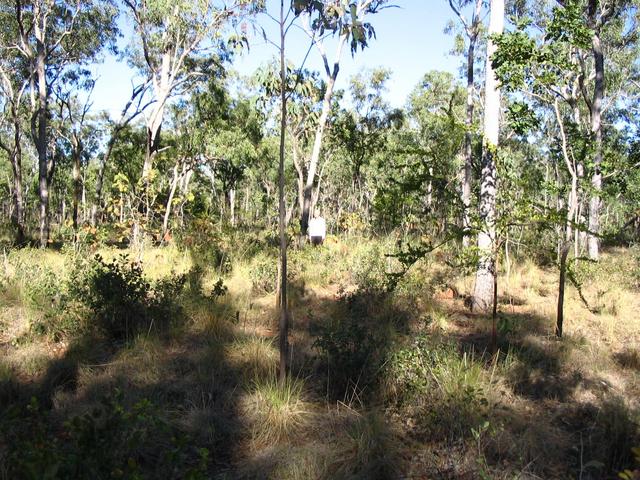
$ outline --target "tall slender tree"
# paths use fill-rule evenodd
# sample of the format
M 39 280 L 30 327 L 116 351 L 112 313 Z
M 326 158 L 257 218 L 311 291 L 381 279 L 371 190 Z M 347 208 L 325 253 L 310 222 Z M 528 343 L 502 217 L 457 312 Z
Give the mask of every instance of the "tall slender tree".
M 145 111 L 147 107 L 153 103 L 153 99 L 149 100 L 145 100 L 145 94 L 149 87 L 149 80 L 132 86 L 131 95 L 121 112 L 119 117 L 114 123 L 111 119 L 107 119 L 109 135 L 105 150 L 100 159 L 98 169 L 96 181 L 94 198 L 91 207 L 90 220 L 92 225 L 96 226 L 99 210 L 101 206 L 105 172 L 107 168 L 114 148 L 117 140 L 124 129 L 141 114 Z
M 230 21 L 245 13 L 255 2 L 251 0 L 236 0 L 228 4 L 215 0 L 206 0 L 195 2 L 187 0 L 179 0 L 172 2 L 157 2 L 146 0 L 124 0 L 134 21 L 141 55 L 133 60 L 139 67 L 145 77 L 149 78 L 152 86 L 153 103 L 149 108 L 146 123 L 147 135 L 146 152 L 141 177 L 144 185 L 148 183 L 154 160 L 160 148 L 160 134 L 167 106 L 171 96 L 186 89 L 197 80 L 204 80 L 208 74 L 212 74 L 220 65 L 226 46 L 222 39 L 224 30 Z
M 375 35 L 374 27 L 366 21 L 369 16 L 376 13 L 385 7 L 386 0 L 360 0 L 349 2 L 294 0 L 293 5 L 296 13 L 303 15 L 303 26 L 311 39 L 322 60 L 325 88 L 320 115 L 317 124 L 311 153 L 308 163 L 303 195 L 303 208 L 301 214 L 301 234 L 306 235 L 310 213 L 312 207 L 313 192 L 321 156 L 324 137 L 336 83 L 340 69 L 340 63 L 345 45 L 349 42 L 352 53 L 356 52 L 358 47 L 365 48 L 368 44 L 368 40 Z M 334 35 L 338 35 L 333 58 L 329 58 L 326 47 L 326 39 Z
M 31 110 L 31 136 L 38 155 L 39 225 L 39 238 L 41 247 L 47 247 L 49 236 L 49 204 L 50 188 L 55 168 L 55 157 L 49 150 L 51 131 L 49 123 L 50 111 L 50 98 L 54 83 L 59 81 L 67 69 L 90 62 L 106 46 L 114 41 L 117 30 L 115 22 L 117 15 L 116 7 L 108 0 L 36 0 L 29 2 L 7 2 L 7 11 L 12 13 L 7 19 L 14 26 L 6 30 L 10 34 L 1 39 L 4 48 L 17 51 L 27 65 Z
M 287 297 L 287 243 L 285 219 L 286 214 L 285 197 L 285 174 L 284 170 L 286 129 L 287 125 L 287 95 L 286 88 L 287 82 L 285 52 L 286 30 L 286 22 L 284 0 L 280 0 L 279 34 L 280 46 L 280 92 L 281 106 L 280 117 L 278 179 L 278 193 L 280 268 L 279 303 L 280 307 L 279 328 L 279 349 L 280 353 L 279 368 L 279 380 L 281 384 L 285 382 L 288 371 L 288 356 L 289 344 L 288 340 L 289 320 Z
M 501 35 L 504 29 L 505 0 L 491 0 L 490 8 L 489 39 L 487 47 L 486 64 L 484 126 L 479 208 L 481 225 L 478 234 L 478 242 L 479 260 L 473 298 L 473 308 L 482 311 L 488 311 L 493 302 L 496 271 L 496 201 L 498 182 L 496 165 L 499 143 L 501 103 L 501 91 L 492 63 L 492 57 L 498 48 L 490 35 Z
M 464 7 L 470 4 L 473 0 L 449 0 L 450 7 L 458 17 L 463 26 L 465 35 L 468 43 L 466 53 L 467 98 L 465 124 L 464 164 L 461 174 L 461 198 L 462 208 L 463 244 L 467 248 L 470 244 L 470 230 L 471 226 L 470 217 L 470 210 L 473 158 L 472 151 L 475 96 L 475 64 L 476 48 L 482 25 L 481 17 L 484 0 L 476 0 L 471 18 L 467 19 L 462 12 Z
M 13 189 L 12 194 L 13 207 L 11 220 L 15 230 L 15 243 L 20 246 L 25 240 L 25 207 L 22 165 L 22 148 L 24 124 L 24 111 L 23 99 L 29 85 L 29 79 L 25 72 L 25 67 L 19 56 L 11 51 L 5 51 L 0 61 L 0 89 L 4 116 L 0 119 L 0 146 L 6 153 L 11 165 L 13 180 Z

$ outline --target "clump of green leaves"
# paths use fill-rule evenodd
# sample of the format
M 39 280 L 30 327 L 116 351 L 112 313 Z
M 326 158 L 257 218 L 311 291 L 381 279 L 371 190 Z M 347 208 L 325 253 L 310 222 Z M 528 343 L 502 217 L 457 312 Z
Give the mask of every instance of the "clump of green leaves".
M 432 437 L 452 441 L 470 436 L 473 429 L 481 425 L 487 417 L 489 404 L 486 389 L 489 383 L 486 372 L 472 354 L 459 352 L 454 345 L 435 344 L 427 336 L 421 335 L 411 344 L 394 353 L 387 364 L 385 375 L 389 400 L 402 410 L 415 417 L 418 430 Z
M 99 328 L 113 339 L 121 340 L 130 338 L 136 334 L 149 332 L 153 329 L 161 330 L 180 316 L 181 308 L 176 301 L 182 291 L 187 279 L 186 275 L 174 275 L 151 284 L 145 277 L 141 264 L 129 261 L 127 256 L 123 255 L 110 261 L 105 261 L 101 256 L 97 255 L 91 265 L 83 281 L 78 284 L 74 292 L 81 301 L 88 305 L 94 314 Z
M 35 398 L 24 408 L 13 407 L 1 420 L 0 425 L 7 441 L 1 450 L 0 465 L 9 478 L 40 479 L 85 478 L 133 478 L 137 479 L 154 478 L 178 478 L 201 479 L 207 478 L 206 474 L 209 462 L 209 453 L 207 449 L 194 447 L 192 440 L 179 431 L 175 431 L 162 417 L 159 409 L 148 400 L 143 399 L 131 406 L 125 406 L 122 392 L 116 389 L 89 412 L 72 418 L 57 427 Z
M 267 257 L 262 257 L 255 260 L 250 268 L 250 277 L 254 291 L 259 294 L 269 294 L 276 291 L 278 278 L 277 264 L 277 260 Z
M 362 248 L 354 257 L 351 264 L 351 275 L 354 281 L 362 292 L 382 292 L 389 289 L 389 277 L 387 273 L 387 265 L 390 260 L 387 256 L 383 246 L 376 244 Z
M 353 293 L 343 294 L 340 299 L 337 310 L 332 318 L 318 325 L 314 346 L 320 353 L 320 358 L 326 362 L 330 392 L 339 396 L 354 390 L 363 391 L 377 386 L 378 380 L 377 374 L 384 363 L 388 352 L 394 341 L 397 321 L 401 314 L 396 311 L 389 312 L 390 299 L 381 297 L 374 293 L 358 291 Z

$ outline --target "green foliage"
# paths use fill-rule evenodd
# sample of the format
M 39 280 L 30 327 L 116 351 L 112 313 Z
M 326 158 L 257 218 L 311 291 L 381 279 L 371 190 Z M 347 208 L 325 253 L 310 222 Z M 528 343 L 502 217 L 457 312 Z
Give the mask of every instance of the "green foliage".
M 85 277 L 85 281 L 77 286 L 75 295 L 93 311 L 98 327 L 109 336 L 117 340 L 128 339 L 137 334 L 149 332 L 153 329 L 162 331 L 180 316 L 181 310 L 177 301 L 187 279 L 185 275 L 176 275 L 159 280 L 152 285 L 144 276 L 142 266 L 138 263 L 129 261 L 127 256 L 123 255 L 111 261 L 105 261 L 97 254 Z
M 31 333 L 38 335 L 49 335 L 55 340 L 80 332 L 84 324 L 83 319 L 84 313 L 78 304 L 71 290 L 75 278 L 67 278 L 62 271 L 62 265 L 57 269 L 45 262 L 40 252 L 28 249 L 13 252 L 9 257 L 9 262 L 15 272 L 13 276 L 5 278 L 6 288 L 16 292 L 18 298 L 14 300 L 24 305 L 29 312 Z
M 174 430 L 163 418 L 160 410 L 145 398 L 130 407 L 123 405 L 123 392 L 116 390 L 88 413 L 74 417 L 59 427 L 54 426 L 52 419 L 34 398 L 25 409 L 13 408 L 0 421 L 6 442 L 0 449 L 4 472 L 10 478 L 39 479 L 94 478 L 123 478 L 138 479 L 155 478 L 157 474 L 169 479 L 182 478 L 196 480 L 208 478 L 209 450 L 195 448 L 191 439 L 181 432 Z
M 525 136 L 525 135 L 539 125 L 539 121 L 533 109 L 527 103 L 515 101 L 508 106 L 508 122 L 510 126 L 517 135 Z
M 467 437 L 484 422 L 488 414 L 489 403 L 487 397 L 488 378 L 480 363 L 475 359 L 473 354 L 459 352 L 455 345 L 441 344 L 436 343 L 427 336 L 420 335 L 412 344 L 398 350 L 391 357 L 385 368 L 385 377 L 390 398 L 397 407 L 413 411 L 420 430 L 433 437 L 453 441 Z
M 631 252 L 632 259 L 631 266 L 629 274 L 630 274 L 630 278 L 632 285 L 635 289 L 640 289 L 640 248 L 636 247 Z
M 376 337 L 353 319 L 340 320 L 336 319 L 320 327 L 319 335 L 313 344 L 320 352 L 320 356 L 328 359 L 329 374 L 332 378 L 333 388 L 338 392 L 344 392 L 351 382 L 357 386 L 362 378 L 365 382 L 370 379 L 367 374 L 371 373 L 372 358 L 378 349 L 381 339 Z
M 638 480 L 640 477 L 640 469 L 630 470 L 629 468 L 624 470 L 617 475 L 623 480 Z M 632 450 L 633 456 L 634 454 L 636 464 L 640 465 L 640 447 L 634 447 Z
M 402 313 L 392 308 L 390 299 L 382 298 L 373 292 L 342 293 L 335 313 L 329 320 L 317 325 L 314 335 L 316 336 L 314 346 L 319 352 L 320 359 L 326 362 L 328 370 L 328 389 L 332 395 L 339 396 L 361 391 L 372 392 L 372 388 L 376 387 L 379 381 L 378 374 L 386 359 L 387 353 L 395 341 L 396 332 L 401 329 Z
M 358 287 L 360 291 L 372 293 L 387 291 L 389 284 L 389 278 L 387 272 L 387 266 L 391 259 L 387 257 L 385 246 L 375 243 L 366 247 L 359 249 L 352 259 L 350 266 L 351 277 Z
M 375 30 L 371 24 L 362 20 L 367 16 L 376 13 L 386 5 L 387 0 L 378 0 L 366 3 L 367 7 L 358 12 L 358 5 L 366 2 L 351 3 L 345 2 L 324 2 L 316 0 L 293 0 L 292 6 L 296 16 L 305 12 L 312 17 L 312 28 L 317 31 L 319 36 L 323 36 L 328 31 L 342 35 L 346 34 L 351 46 L 352 55 L 360 48 L 364 50 L 368 45 L 368 41 L 375 36 Z
M 274 258 L 262 256 L 254 259 L 250 268 L 250 277 L 254 291 L 259 294 L 269 294 L 275 292 L 278 287 L 278 260 Z
M 600 473 L 620 470 L 629 464 L 633 457 L 633 448 L 639 439 L 638 420 L 637 416 L 620 397 L 614 396 L 604 402 L 601 409 L 597 411 L 584 446 L 584 454 L 592 463 L 595 473 Z
M 551 41 L 560 42 L 567 42 L 577 47 L 587 50 L 591 48 L 592 38 L 594 33 L 588 26 L 586 19 L 584 4 L 581 0 L 571 0 L 565 2 L 561 5 L 557 6 L 553 9 L 552 19 L 547 28 L 547 39 Z

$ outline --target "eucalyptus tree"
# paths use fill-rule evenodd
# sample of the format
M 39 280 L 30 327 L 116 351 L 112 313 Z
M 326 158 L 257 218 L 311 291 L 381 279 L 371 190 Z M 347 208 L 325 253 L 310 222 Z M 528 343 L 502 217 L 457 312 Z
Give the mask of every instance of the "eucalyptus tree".
M 49 150 L 51 131 L 49 124 L 50 110 L 50 97 L 54 85 L 66 70 L 92 61 L 106 45 L 113 45 L 117 29 L 116 25 L 117 9 L 109 0 L 35 0 L 31 2 L 6 2 L 2 10 L 6 24 L 0 42 L 4 50 L 12 50 L 18 53 L 26 65 L 26 73 L 29 83 L 29 96 L 31 108 L 31 136 L 38 154 L 39 200 L 39 238 L 41 247 L 46 247 L 49 236 L 49 191 L 55 168 L 55 157 Z
M 476 48 L 482 29 L 482 13 L 485 0 L 448 0 L 450 7 L 458 18 L 462 25 L 466 39 L 466 62 L 467 96 L 465 124 L 466 128 L 464 150 L 464 164 L 461 177 L 462 223 L 463 229 L 463 246 L 468 247 L 470 243 L 470 210 L 473 160 L 473 132 L 475 97 L 475 70 Z M 464 9 L 473 4 L 473 9 L 470 18 L 465 16 Z
M 285 202 L 285 150 L 287 119 L 287 86 L 286 53 L 287 16 L 285 13 L 284 0 L 280 0 L 279 29 L 280 91 L 280 120 L 279 143 L 278 180 L 279 239 L 280 259 L 280 278 L 278 302 L 280 307 L 279 330 L 279 382 L 284 387 L 289 368 L 288 356 L 289 352 L 289 315 L 287 295 L 287 244 L 285 220 L 286 211 Z
M 558 238 L 558 251 L 560 275 L 559 279 L 556 330 L 557 336 L 562 336 L 564 313 L 564 299 L 568 254 L 580 228 L 580 182 L 587 148 L 581 128 L 581 112 L 579 102 L 581 91 L 580 48 L 585 46 L 589 38 L 583 28 L 568 29 L 567 25 L 582 26 L 580 6 L 574 4 L 569 7 L 555 7 L 550 12 L 549 19 L 541 22 L 543 33 L 536 38 L 529 27 L 531 20 L 522 20 L 513 32 L 509 32 L 494 40 L 499 45 L 494 58 L 494 66 L 501 81 L 507 91 L 526 96 L 528 103 L 517 101 L 511 107 L 512 113 L 515 108 L 523 119 L 533 108 L 546 109 L 550 130 L 558 140 L 559 147 L 550 151 L 550 155 L 558 157 L 569 177 L 569 186 L 563 188 L 563 179 L 558 170 L 556 178 L 558 192 L 567 191 L 567 201 L 558 200 L 557 215 L 549 210 L 547 221 L 553 224 L 557 216 L 564 227 Z
M 5 49 L 0 57 L 0 98 L 3 114 L 0 118 L 0 148 L 6 152 L 12 170 L 12 187 L 11 191 L 13 204 L 11 220 L 16 232 L 15 243 L 19 245 L 25 242 L 25 205 L 23 181 L 23 134 L 26 122 L 25 107 L 23 100 L 29 86 L 28 68 L 23 59 L 14 50 Z M 10 22 L 2 22 L 4 27 L 11 26 Z
M 198 89 L 189 100 L 180 103 L 179 110 L 192 111 L 182 122 L 183 126 L 176 126 L 180 130 L 184 130 L 186 125 L 190 127 L 181 135 L 189 137 L 188 143 L 192 145 L 191 149 L 202 158 L 214 182 L 219 181 L 222 185 L 224 200 L 220 202 L 222 208 L 228 212 L 228 219 L 233 227 L 237 224 L 236 208 L 238 188 L 257 161 L 263 136 L 263 118 L 257 107 L 255 98 L 243 91 L 237 92 L 232 96 L 230 92 L 229 79 L 211 78 L 205 88 Z M 245 203 L 250 194 L 245 191 Z M 244 182 L 249 189 L 249 182 Z M 236 86 L 242 87 L 242 83 Z
M 456 188 L 458 164 L 455 159 L 464 142 L 465 126 L 463 121 L 465 108 L 465 91 L 450 72 L 429 71 L 422 78 L 409 95 L 404 120 L 397 128 L 390 128 L 385 139 L 387 145 L 375 171 L 376 183 L 375 210 L 382 227 L 401 227 L 405 233 L 412 233 L 422 237 L 444 241 L 458 237 L 458 232 L 447 231 L 460 213 L 460 199 Z
M 518 101 L 511 106 L 517 106 L 521 117 L 536 108 L 540 114 L 544 109 L 554 125 L 551 129 L 552 134 L 558 138 L 559 147 L 549 152 L 556 156 L 568 177 L 567 185 L 563 185 L 563 174 L 556 174 L 558 192 L 566 191 L 566 201 L 558 201 L 557 214 L 549 211 L 547 222 L 563 224 L 563 231 L 559 236 L 558 249 L 560 275 L 559 279 L 556 332 L 559 337 L 563 332 L 565 283 L 568 269 L 568 253 L 573 242 L 578 257 L 578 232 L 587 230 L 582 212 L 584 196 L 582 181 L 589 156 L 593 154 L 592 179 L 601 175 L 603 139 L 598 140 L 597 128 L 601 128 L 603 81 L 596 72 L 601 67 L 590 67 L 587 63 L 589 53 L 593 53 L 594 32 L 585 13 L 586 3 L 575 0 L 538 12 L 535 29 L 529 27 L 531 19 L 524 19 L 517 25 L 517 29 L 495 40 L 500 45 L 493 63 L 503 84 L 508 90 L 526 98 L 528 105 Z M 590 211 L 589 232 L 598 235 L 591 222 L 600 216 Z M 594 187 L 591 192 L 593 197 L 600 201 L 600 192 Z M 627 21 L 619 21 L 617 28 L 622 32 Z M 585 123 L 585 109 L 590 117 L 589 127 Z M 591 89 L 587 84 L 591 81 L 598 84 Z
M 59 136 L 65 139 L 69 146 L 69 152 L 72 162 L 72 181 L 73 185 L 72 206 L 72 220 L 73 230 L 77 233 L 79 222 L 79 211 L 82 194 L 85 190 L 83 169 L 87 162 L 87 144 L 95 135 L 97 130 L 88 115 L 92 105 L 90 99 L 95 83 L 92 79 L 81 79 L 73 71 L 71 75 L 66 75 L 57 87 L 55 94 L 60 116 L 58 120 L 59 126 L 56 130 Z M 79 81 L 84 83 L 84 89 L 88 90 L 87 98 L 83 101 L 78 97 Z
M 224 38 L 226 28 L 255 7 L 256 2 L 252 0 L 235 0 L 230 3 L 214 0 L 178 0 L 171 2 L 152 0 L 123 0 L 135 24 L 138 54 L 131 57 L 131 61 L 151 83 L 153 103 L 148 110 L 146 121 L 147 136 L 145 157 L 141 178 L 144 186 L 148 184 L 154 159 L 160 148 L 160 133 L 168 103 L 173 95 L 186 92 L 194 82 L 219 73 L 222 61 L 227 54 L 227 45 Z
M 385 149 L 387 133 L 392 126 L 401 124 L 404 119 L 403 111 L 396 109 L 392 109 L 384 99 L 383 94 L 387 89 L 387 84 L 391 76 L 391 71 L 383 68 L 362 71 L 351 78 L 349 84 L 350 107 L 341 110 L 333 122 L 332 135 L 332 140 L 341 146 L 351 174 L 351 182 L 350 186 L 351 202 L 349 206 L 352 211 L 364 209 L 367 215 L 374 192 L 369 191 L 363 170 L 367 167 L 374 156 L 382 154 Z
M 317 73 L 304 70 L 293 71 L 292 67 L 288 68 L 287 75 L 289 86 L 286 129 L 291 147 L 292 162 L 297 176 L 297 197 L 298 213 L 302 214 L 304 207 L 304 198 L 305 184 L 308 173 L 308 164 L 304 160 L 313 139 L 313 134 L 316 128 L 318 120 L 318 111 L 317 107 L 323 96 L 322 84 L 319 80 Z M 316 189 L 312 193 L 312 198 L 317 198 L 318 192 L 318 185 L 316 182 Z
M 615 55 L 616 50 L 624 49 L 625 45 L 633 47 L 636 43 L 638 23 L 637 15 L 638 3 L 628 0 L 587 0 L 585 9 L 587 24 L 591 38 L 591 52 L 593 59 L 593 74 L 588 77 L 594 79 L 591 99 L 585 90 L 584 97 L 589 109 L 591 134 L 594 143 L 593 148 L 591 183 L 592 192 L 589 204 L 589 220 L 588 249 L 589 257 L 594 260 L 599 259 L 600 241 L 600 215 L 602 204 L 603 162 L 603 115 L 605 108 L 605 101 L 607 94 L 607 55 Z M 585 62 L 581 62 L 585 77 Z M 635 65 L 635 59 L 630 59 L 630 64 Z
M 323 83 L 319 78 L 318 73 L 310 71 L 304 68 L 297 68 L 290 62 L 286 62 L 285 69 L 285 75 L 287 82 L 286 137 L 285 148 L 289 150 L 296 177 L 296 194 L 293 206 L 287 210 L 286 223 L 288 225 L 296 203 L 299 215 L 303 212 L 305 182 L 307 175 L 308 164 L 305 160 L 312 144 L 319 115 L 319 111 L 323 96 Z M 259 101 L 263 108 L 266 116 L 278 119 L 280 114 L 280 80 L 279 65 L 274 62 L 258 69 L 253 80 L 259 85 L 260 93 Z M 317 181 L 312 192 L 312 199 L 318 196 L 318 184 Z
M 145 100 L 145 94 L 150 86 L 148 80 L 137 84 L 133 83 L 130 97 L 125 104 L 117 120 L 113 121 L 109 116 L 105 114 L 105 122 L 108 132 L 108 137 L 105 150 L 100 159 L 98 169 L 96 176 L 95 192 L 91 208 L 90 219 L 92 225 L 96 226 L 99 210 L 102 205 L 102 200 L 105 172 L 109 163 L 115 144 L 123 130 L 140 115 L 142 114 L 149 105 L 153 103 L 153 100 Z
M 485 75 L 485 99 L 483 145 L 480 185 L 479 214 L 481 223 L 477 241 L 479 258 L 473 297 L 473 308 L 483 311 L 488 311 L 489 307 L 494 303 L 496 272 L 495 249 L 497 244 L 496 239 L 496 199 L 498 184 L 496 163 L 497 159 L 500 128 L 501 100 L 501 90 L 492 63 L 492 57 L 497 48 L 492 35 L 500 35 L 504 29 L 505 7 L 504 0 L 491 0 L 490 5 L 489 39 L 487 47 Z
M 464 116 L 464 89 L 449 72 L 431 71 L 425 74 L 409 96 L 407 112 L 410 121 L 414 126 L 413 138 L 404 148 L 404 152 L 418 157 L 422 166 L 420 170 L 424 186 L 422 203 L 423 217 L 432 219 L 436 230 L 428 233 L 442 233 L 451 219 L 451 213 L 458 217 L 462 209 L 460 198 L 453 194 L 457 167 L 455 159 L 464 142 L 463 137 L 466 127 L 461 120 Z
M 296 14 L 302 17 L 303 26 L 321 58 L 325 83 L 325 88 L 320 115 L 317 123 L 312 150 L 309 158 L 303 196 L 304 203 L 301 215 L 301 234 L 306 235 L 315 184 L 321 156 L 324 136 L 331 109 L 336 82 L 340 69 L 340 64 L 345 45 L 349 44 L 352 54 L 355 54 L 358 48 L 366 48 L 370 39 L 375 35 L 374 27 L 367 21 L 369 17 L 387 6 L 387 0 L 359 0 L 350 2 L 345 0 L 336 1 L 294 0 L 292 4 Z M 337 37 L 333 57 L 329 57 L 327 50 L 327 41 L 328 37 Z

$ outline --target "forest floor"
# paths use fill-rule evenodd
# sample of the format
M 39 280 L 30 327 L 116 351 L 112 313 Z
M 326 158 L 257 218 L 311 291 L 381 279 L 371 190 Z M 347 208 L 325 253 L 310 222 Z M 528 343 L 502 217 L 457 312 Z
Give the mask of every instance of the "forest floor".
M 640 445 L 640 303 L 638 251 L 610 248 L 599 264 L 583 264 L 576 273 L 586 305 L 575 287 L 568 287 L 564 338 L 554 337 L 557 272 L 528 260 L 516 260 L 499 280 L 498 353 L 491 355 L 492 319 L 469 312 L 464 302 L 473 288 L 473 277 L 460 274 L 438 255 L 415 264 L 391 294 L 384 290 L 393 240 L 331 239 L 322 247 L 291 251 L 291 378 L 284 387 L 275 381 L 278 361 L 274 255 L 232 244 L 235 257 L 211 257 L 173 246 L 149 248 L 140 255 L 149 297 L 140 313 L 151 322 L 131 335 L 108 335 L 110 323 L 94 328 L 97 312 L 111 322 L 119 307 L 107 311 L 91 302 L 99 288 L 103 299 L 146 289 L 130 275 L 131 291 L 111 279 L 100 285 L 87 280 L 86 260 L 96 252 L 109 261 L 123 252 L 109 247 L 79 254 L 27 249 L 5 253 L 0 286 L 0 478 L 262 478 L 266 479 L 377 478 L 464 479 L 487 478 L 616 478 L 621 470 L 638 468 L 632 449 Z

